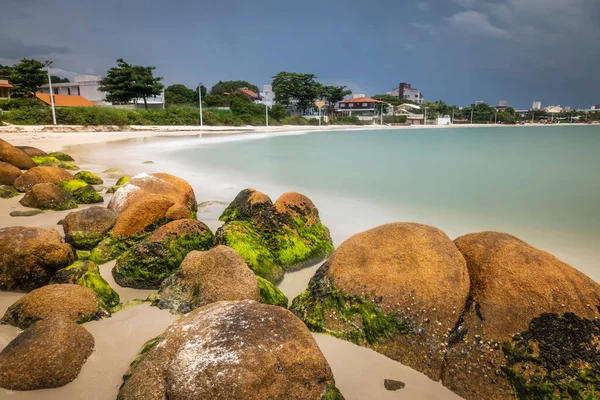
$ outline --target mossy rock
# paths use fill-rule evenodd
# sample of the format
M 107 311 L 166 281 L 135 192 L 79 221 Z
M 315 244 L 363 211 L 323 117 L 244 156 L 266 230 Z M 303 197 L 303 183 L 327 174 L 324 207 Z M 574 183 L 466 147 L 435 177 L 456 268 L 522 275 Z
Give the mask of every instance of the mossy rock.
M 29 191 L 25 195 L 19 202 L 22 206 L 44 210 L 54 210 L 59 211 L 77 208 L 77 204 L 72 195 L 67 191 L 51 183 L 41 183 L 36 185 Z
M 89 259 L 100 265 L 115 259 L 130 249 L 150 234 L 149 231 L 140 235 L 135 235 L 125 238 L 115 237 L 111 232 L 95 247 L 90 252 Z
M 19 192 L 12 186 L 3 185 L 1 186 L 0 187 L 0 198 L 5 199 L 9 199 L 15 197 L 19 195 Z
M 59 168 L 60 168 L 68 170 L 78 170 L 81 168 L 75 164 L 68 162 L 62 162 L 56 166 Z
M 59 160 L 64 162 L 68 162 L 75 161 L 71 156 L 65 153 L 61 152 L 53 152 L 49 154 L 49 156 L 54 157 Z
M 328 384 L 326 388 L 325 392 L 322 397 L 321 400 L 344 400 L 343 396 L 339 390 L 335 385 L 336 384 Z
M 91 185 L 102 185 L 104 182 L 101 177 L 91 172 L 87 171 L 80 171 L 74 175 L 74 178 L 77 179 L 81 180 Z
M 257 275 L 260 293 L 260 303 L 275 305 L 287 308 L 288 304 L 288 299 L 279 288 L 278 288 L 269 281 Z
M 115 223 L 118 215 L 112 211 L 100 206 L 93 206 L 80 211 L 69 213 L 64 219 L 62 224 L 65 235 L 65 241 L 78 250 L 91 250 L 101 242 L 111 230 Z
M 32 159 L 38 167 L 39 166 L 56 166 L 59 164 L 61 164 L 61 160 L 55 157 L 48 155 L 44 156 L 36 156 L 32 157 Z
M 75 200 L 76 200 L 78 204 L 95 204 L 104 202 L 104 199 L 101 194 L 96 191 L 90 184 L 86 186 L 78 189 L 73 192 L 73 196 Z
M 194 250 L 199 250 L 203 251 L 211 249 L 215 244 L 214 235 L 206 225 L 196 220 L 185 219 L 171 222 L 159 228 L 150 236 L 136 245 L 129 251 L 118 258 L 117 262 L 112 271 L 114 279 L 119 285 L 141 289 L 157 289 L 164 280 L 176 271 L 188 253 Z
M 126 183 L 131 179 L 129 176 L 121 176 L 123 177 L 119 178 L 115 185 L 114 185 L 107 190 L 107 193 L 115 193 L 117 189 L 118 189 Z
M 56 272 L 50 283 L 69 283 L 91 288 L 104 302 L 108 307 L 114 307 L 118 305 L 120 301 L 118 293 L 114 291 L 101 275 L 98 267 L 93 261 L 85 261 L 79 260 L 71 265 Z
M 79 179 L 72 179 L 64 181 L 55 183 L 58 186 L 66 190 L 70 193 L 72 194 L 77 190 L 84 187 L 88 186 L 88 183 L 83 180 Z
M 88 251 L 77 250 L 76 252 L 78 260 L 80 261 L 89 260 L 90 258 L 90 252 Z

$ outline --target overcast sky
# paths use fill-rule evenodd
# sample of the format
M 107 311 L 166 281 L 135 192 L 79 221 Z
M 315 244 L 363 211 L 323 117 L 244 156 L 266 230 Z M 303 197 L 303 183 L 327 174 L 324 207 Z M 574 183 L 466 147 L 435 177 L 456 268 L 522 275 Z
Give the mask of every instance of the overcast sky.
M 480 99 L 492 104 L 504 99 L 516 107 L 529 107 L 537 97 L 545 104 L 584 107 L 600 103 L 600 0 L 406 0 L 338 1 L 230 0 L 224 1 L 184 0 L 2 0 L 0 31 L 0 64 L 11 64 L 23 57 L 53 60 L 58 74 L 68 76 L 74 72 L 102 75 L 121 57 L 131 63 L 155 66 L 167 85 L 177 83 L 195 86 L 199 80 L 209 86 L 219 80 L 243 79 L 259 85 L 269 83 L 273 75 L 282 70 L 316 74 L 322 83 L 347 85 L 355 92 L 371 95 L 391 91 L 401 81 L 409 82 L 422 91 L 427 100 L 442 100 L 464 106 Z

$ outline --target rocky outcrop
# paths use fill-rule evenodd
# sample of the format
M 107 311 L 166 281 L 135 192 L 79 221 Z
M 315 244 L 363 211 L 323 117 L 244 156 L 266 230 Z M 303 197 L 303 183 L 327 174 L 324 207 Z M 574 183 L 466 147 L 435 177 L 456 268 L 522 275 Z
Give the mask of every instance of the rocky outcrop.
M 165 278 L 171 275 L 180 265 L 188 253 L 194 250 L 208 250 L 214 246 L 214 236 L 209 228 L 200 221 L 189 219 L 183 219 L 171 222 L 159 228 L 148 237 L 134 246 L 131 250 L 119 257 L 112 272 L 116 282 L 120 285 L 137 288 L 150 288 L 157 289 Z M 112 232 L 117 233 L 117 224 Z
M 147 174 L 143 173 L 133 177 L 116 192 L 107 207 L 121 214 L 132 206 L 141 202 L 150 195 L 161 196 L 172 201 L 173 204 L 179 204 L 183 206 L 194 216 L 197 210 L 197 204 L 194 192 L 190 184 L 182 179 L 169 174 L 161 173 Z
M 30 157 L 39 156 L 44 156 L 48 154 L 42 150 L 39 149 L 31 146 L 14 146 L 26 154 Z
M 76 173 L 74 177 L 76 179 L 82 180 L 88 184 L 93 185 L 102 185 L 104 182 L 101 177 L 96 174 L 93 173 L 88 171 L 81 171 L 77 173 Z
M 288 307 L 289 300 L 278 287 L 277 287 L 269 281 L 259 276 L 256 276 L 258 281 L 260 294 L 260 303 L 275 305 L 286 308 Z
M 158 400 L 166 398 L 173 400 L 198 398 L 218 400 L 225 399 L 321 399 L 325 397 L 342 399 L 335 387 L 330 367 L 310 333 L 303 324 L 288 311 L 280 307 L 265 305 L 252 301 L 218 302 L 196 309 L 170 326 L 163 335 L 147 344 L 126 375 L 118 396 L 119 400 Z M 338 397 L 332 396 L 337 391 Z
M 54 315 L 46 319 L 37 322 L 21 333 L 0 352 L 0 387 L 11 390 L 31 390 L 62 387 L 77 377 L 83 365 L 94 349 L 94 340 L 91 334 L 84 328 L 74 323 L 67 317 L 60 315 Z
M 586 370 L 585 364 L 591 360 L 580 359 L 580 364 L 575 360 L 583 355 L 573 347 L 565 350 L 564 346 L 579 345 L 577 335 L 587 335 L 583 327 L 591 323 L 583 320 L 599 322 L 600 286 L 582 273 L 548 253 L 535 248 L 509 234 L 494 232 L 484 232 L 462 236 L 454 241 L 467 261 L 471 283 L 469 301 L 452 334 L 447 355 L 447 363 L 442 379 L 444 385 L 467 399 L 501 399 L 510 397 L 532 385 L 562 392 L 559 386 L 558 372 L 565 369 L 568 364 L 572 364 L 571 375 L 578 375 Z M 530 357 L 542 357 L 549 352 L 554 354 L 556 364 L 549 368 L 542 368 L 545 363 L 537 364 Z M 564 351 L 572 352 L 571 359 L 563 363 L 562 355 Z M 570 336 L 564 328 L 569 325 L 568 320 L 574 320 Z M 582 327 L 579 334 L 574 334 L 578 326 Z M 575 315 L 561 317 L 567 312 Z M 509 369 L 505 369 L 508 357 Z M 498 374 L 504 367 L 505 373 Z M 522 365 L 530 365 L 526 370 Z
M 96 320 L 106 316 L 110 316 L 110 312 L 104 303 L 92 289 L 74 284 L 51 284 L 34 290 L 21 298 L 7 309 L 1 322 L 25 329 L 37 321 L 44 319 L 52 315 L 63 315 L 75 322 L 82 323 L 92 320 Z
M 48 283 L 52 275 L 57 271 L 73 263 L 75 255 L 71 246 L 63 242 L 59 233 L 52 229 L 48 229 L 28 227 L 11 227 L 0 229 L 0 290 L 11 290 L 19 288 L 28 291 L 35 289 Z
M 116 222 L 117 218 L 117 214 L 113 211 L 103 207 L 95 206 L 82 210 L 69 213 L 64 219 L 62 225 L 65 235 L 65 241 L 70 244 L 75 248 L 81 250 L 91 250 L 108 234 Z
M 449 333 L 454 327 L 465 305 L 469 291 L 469 277 L 465 260 L 449 238 L 442 231 L 429 226 L 412 223 L 396 223 L 381 226 L 353 236 L 341 245 L 310 281 L 308 289 L 293 301 L 291 310 L 304 321 L 311 330 L 326 333 L 370 348 L 426 374 L 433 379 L 440 380 Z
M 67 154 L 63 152 L 53 152 L 48 154 L 50 155 L 48 156 L 54 157 L 63 162 L 70 162 L 75 161 L 74 158 Z
M 78 204 L 91 204 L 102 203 L 104 200 L 102 196 L 95 190 L 93 186 L 89 184 L 85 181 L 80 179 L 72 179 L 65 181 L 56 183 L 56 185 L 68 191 L 73 197 Z
M 113 307 L 119 304 L 120 300 L 119 295 L 115 292 L 101 275 L 98 267 L 94 262 L 87 260 L 80 260 L 67 267 L 60 270 L 53 276 L 50 283 L 55 284 L 75 284 L 92 289 L 104 302 L 109 307 Z
M 274 205 L 266 194 L 251 189 L 246 189 L 238 194 L 235 200 L 226 208 L 220 219 L 225 223 L 217 232 L 217 242 L 236 249 L 256 274 L 272 282 L 276 283 L 282 279 L 285 271 L 296 269 L 320 261 L 328 256 L 334 250 L 329 231 L 320 221 L 318 211 L 310 199 L 298 193 L 284 193 Z
M 186 256 L 177 272 L 164 280 L 152 304 L 162 309 L 169 309 L 174 312 L 185 314 L 197 308 L 214 302 L 226 300 L 253 300 L 258 301 L 260 297 L 259 287 L 256 277 L 236 251 L 226 246 L 219 246 L 208 251 L 192 251 Z
M 61 162 L 60 160 L 54 157 L 48 155 L 44 155 L 42 156 L 33 156 L 32 159 L 37 166 L 57 166 L 62 163 Z
M 55 183 L 69 180 L 74 177 L 64 169 L 56 167 L 46 166 L 32 168 L 23 174 L 15 180 L 14 185 L 17 190 L 21 192 L 25 192 L 29 190 L 38 183 Z
M 36 165 L 30 157 L 22 151 L 5 141 L 0 138 L 0 161 L 2 161 L 12 165 L 20 169 L 28 169 L 36 167 Z
M 23 174 L 20 169 L 10 164 L 0 161 L 0 185 L 8 185 L 12 186 L 17 178 Z
M 112 186 L 108 189 L 106 193 L 108 194 L 115 193 L 117 190 L 131 179 L 129 176 L 122 176 L 117 180 L 116 184 Z
M 41 183 L 35 185 L 31 190 L 26 193 L 19 203 L 26 207 L 35 208 L 43 210 L 67 210 L 77 208 L 77 203 L 71 194 L 66 190 L 51 183 Z

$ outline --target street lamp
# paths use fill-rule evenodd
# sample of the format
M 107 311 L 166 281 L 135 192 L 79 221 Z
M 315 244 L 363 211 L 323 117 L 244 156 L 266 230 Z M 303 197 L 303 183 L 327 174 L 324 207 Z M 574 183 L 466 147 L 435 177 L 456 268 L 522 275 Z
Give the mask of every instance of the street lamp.
M 202 83 L 200 82 L 198 87 L 199 101 L 200 120 L 200 126 L 202 129 L 203 125 L 203 121 L 202 104 L 202 96 L 201 91 Z
M 45 63 L 47 67 L 48 79 L 50 95 L 53 124 L 55 125 L 57 124 L 55 110 L 54 96 L 52 86 L 50 71 L 50 66 L 52 65 L 52 61 L 46 59 Z

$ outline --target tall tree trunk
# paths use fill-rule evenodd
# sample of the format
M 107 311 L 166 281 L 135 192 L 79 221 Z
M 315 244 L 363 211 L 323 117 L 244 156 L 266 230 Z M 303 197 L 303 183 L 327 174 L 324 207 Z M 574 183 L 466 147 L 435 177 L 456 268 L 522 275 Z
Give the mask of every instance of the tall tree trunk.
M 144 101 L 144 105 L 146 110 L 148 109 L 147 101 L 147 97 L 145 96 L 143 97 Z

